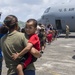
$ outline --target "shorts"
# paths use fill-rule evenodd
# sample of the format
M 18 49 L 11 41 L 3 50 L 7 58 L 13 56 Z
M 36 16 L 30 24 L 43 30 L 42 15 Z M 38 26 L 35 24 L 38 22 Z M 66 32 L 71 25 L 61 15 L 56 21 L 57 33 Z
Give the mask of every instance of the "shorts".
M 20 61 L 20 65 L 21 63 L 24 67 L 25 70 L 27 66 L 28 65 L 36 61 L 38 59 L 36 58 L 32 55 L 28 55 L 31 53 L 28 53 L 23 57 L 22 58 Z M 31 56 L 31 57 L 30 58 L 30 56 Z M 26 64 L 26 65 L 25 66 L 25 64 Z

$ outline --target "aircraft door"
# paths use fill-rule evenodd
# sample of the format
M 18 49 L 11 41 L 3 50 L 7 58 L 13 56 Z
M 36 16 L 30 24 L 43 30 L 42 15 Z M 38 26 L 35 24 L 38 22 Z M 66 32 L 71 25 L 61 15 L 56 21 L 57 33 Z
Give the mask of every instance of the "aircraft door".
M 61 20 L 55 20 L 56 28 L 59 30 L 63 29 L 62 28 L 61 24 Z

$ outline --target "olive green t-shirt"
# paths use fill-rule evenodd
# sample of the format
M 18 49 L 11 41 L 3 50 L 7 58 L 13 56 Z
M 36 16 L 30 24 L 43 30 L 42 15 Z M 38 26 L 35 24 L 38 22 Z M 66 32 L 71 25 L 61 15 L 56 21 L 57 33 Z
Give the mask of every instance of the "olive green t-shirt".
M 21 58 L 16 59 L 18 60 L 13 60 L 11 56 L 12 56 L 12 53 L 20 52 L 20 51 L 24 49 L 22 48 L 25 48 L 27 44 L 27 39 L 25 38 L 25 34 L 22 33 L 17 31 L 13 31 L 12 33 L 9 33 L 5 35 L 1 38 L 1 46 L 5 60 L 6 66 L 8 69 L 8 75 L 10 75 L 16 72 L 16 67 L 19 63 Z M 35 68 L 33 64 L 33 63 L 29 65 L 28 66 L 26 69 L 27 70 L 35 70 Z

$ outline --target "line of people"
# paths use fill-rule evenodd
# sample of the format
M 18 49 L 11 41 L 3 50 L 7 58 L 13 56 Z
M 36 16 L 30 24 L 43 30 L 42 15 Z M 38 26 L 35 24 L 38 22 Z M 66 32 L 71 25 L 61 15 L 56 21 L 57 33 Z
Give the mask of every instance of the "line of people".
M 54 29 L 52 25 L 49 24 L 49 26 L 48 24 L 46 28 L 45 25 L 41 24 L 39 24 L 38 27 L 38 35 L 40 39 L 40 41 L 44 41 L 45 46 L 47 41 L 48 45 L 49 44 L 58 37 L 58 30 Z M 42 35 L 43 33 L 43 37 Z M 43 38 L 44 38 L 44 39 L 43 40 Z
M 31 19 L 27 20 L 24 28 L 20 30 L 18 23 L 18 20 L 16 16 L 12 15 L 8 15 L 4 20 L 4 24 L 0 27 L 0 58 L 1 56 L 0 61 L 1 61 L 0 64 L 0 75 L 1 75 L 2 65 L 2 59 L 3 59 L 1 51 L 2 50 L 4 56 L 6 67 L 8 68 L 7 75 L 35 75 L 35 69 L 34 62 L 38 59 L 36 58 L 40 58 L 46 46 L 46 42 L 48 42 L 49 45 L 53 40 L 55 36 L 56 37 L 55 33 L 55 29 L 54 31 L 52 26 L 51 28 L 49 24 L 47 27 L 47 29 L 44 25 L 40 24 L 38 25 L 36 20 L 35 19 Z
M 31 19 L 27 20 L 26 24 L 25 29 L 26 34 L 24 33 L 19 32 L 18 29 L 18 20 L 16 16 L 12 15 L 8 15 L 4 20 L 4 25 L 8 30 L 0 40 L 0 47 L 2 50 L 4 56 L 6 67 L 8 68 L 7 75 L 35 75 L 35 67 L 33 63 L 37 60 L 37 58 L 41 57 L 40 48 L 40 42 L 38 37 L 35 33 L 35 32 L 37 28 L 37 21 L 35 19 Z

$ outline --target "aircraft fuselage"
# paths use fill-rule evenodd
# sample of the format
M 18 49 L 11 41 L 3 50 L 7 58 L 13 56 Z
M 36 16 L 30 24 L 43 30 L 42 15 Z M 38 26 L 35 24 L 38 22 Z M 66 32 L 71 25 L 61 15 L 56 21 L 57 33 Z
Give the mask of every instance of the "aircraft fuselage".
M 53 27 L 60 30 L 65 31 L 66 27 L 66 24 L 69 25 L 70 29 L 70 31 L 75 31 L 75 4 L 69 3 L 71 4 L 59 4 L 61 5 L 54 6 L 47 8 L 39 21 L 41 23 L 46 25 L 51 24 L 53 25 Z

